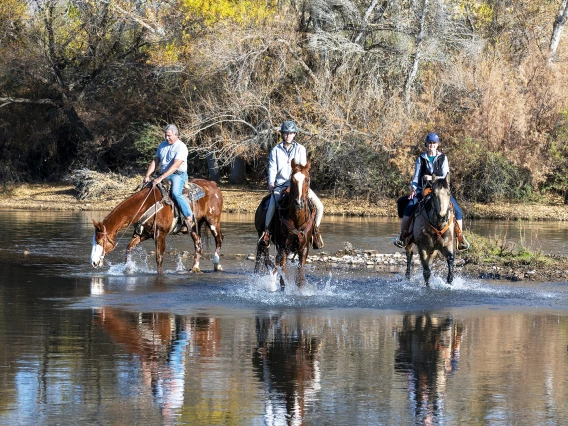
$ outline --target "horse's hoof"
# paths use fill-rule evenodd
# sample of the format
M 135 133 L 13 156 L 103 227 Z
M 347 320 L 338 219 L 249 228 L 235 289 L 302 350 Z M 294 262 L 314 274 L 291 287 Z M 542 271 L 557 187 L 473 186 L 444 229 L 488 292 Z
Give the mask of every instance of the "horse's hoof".
M 199 267 L 194 266 L 191 270 L 191 272 L 196 273 L 201 273 L 201 271 Z
M 411 278 L 411 274 L 407 272 L 405 275 L 406 279 L 410 279 Z
M 219 264 L 214 264 L 214 271 L 223 271 L 223 267 Z

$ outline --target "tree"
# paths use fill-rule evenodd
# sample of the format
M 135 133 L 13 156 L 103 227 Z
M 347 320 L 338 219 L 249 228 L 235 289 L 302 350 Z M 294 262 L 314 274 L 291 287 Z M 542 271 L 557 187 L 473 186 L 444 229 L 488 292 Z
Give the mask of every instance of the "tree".
M 560 40 L 568 15 L 568 0 L 562 0 L 560 7 L 555 20 L 549 46 L 549 50 L 548 63 L 551 64 L 555 56 Z

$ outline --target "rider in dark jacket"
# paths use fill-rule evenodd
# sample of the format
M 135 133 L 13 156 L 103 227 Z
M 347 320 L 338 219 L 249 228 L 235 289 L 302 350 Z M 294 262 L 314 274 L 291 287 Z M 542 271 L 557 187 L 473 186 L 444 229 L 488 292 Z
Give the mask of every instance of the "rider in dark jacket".
M 439 138 L 436 133 L 429 133 L 425 140 L 427 151 L 421 154 L 416 160 L 414 176 L 411 185 L 411 193 L 408 198 L 410 201 L 405 209 L 401 224 L 401 231 L 397 237 L 393 241 L 396 246 L 401 248 L 405 247 L 405 240 L 409 235 L 409 226 L 411 221 L 411 217 L 420 200 L 424 199 L 423 189 L 430 180 L 435 176 L 439 178 L 445 178 L 449 173 L 449 166 L 447 157 L 442 153 L 438 151 Z M 470 243 L 466 239 L 461 232 L 463 224 L 463 214 L 455 198 L 451 195 L 451 201 L 453 205 L 455 214 L 456 221 L 455 232 L 458 239 L 458 251 L 466 250 L 470 247 Z

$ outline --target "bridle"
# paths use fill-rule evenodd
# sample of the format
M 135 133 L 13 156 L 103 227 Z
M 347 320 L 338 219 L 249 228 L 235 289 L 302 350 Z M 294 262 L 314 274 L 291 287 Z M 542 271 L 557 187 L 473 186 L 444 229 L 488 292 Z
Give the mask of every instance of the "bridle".
M 109 235 L 106 230 L 106 226 L 103 225 L 103 231 L 99 231 L 103 236 L 101 243 L 102 249 L 102 255 L 100 255 L 104 258 L 106 254 L 106 248 L 105 250 L 106 242 L 110 243 L 113 247 L 113 251 L 116 248 L 117 244 Z

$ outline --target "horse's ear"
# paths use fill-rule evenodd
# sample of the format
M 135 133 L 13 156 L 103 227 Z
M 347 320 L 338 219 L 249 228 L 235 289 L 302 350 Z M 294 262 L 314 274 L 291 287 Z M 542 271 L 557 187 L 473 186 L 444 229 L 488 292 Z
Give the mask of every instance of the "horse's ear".
M 439 178 L 437 175 L 432 175 L 432 183 L 435 183 Z
M 98 222 L 94 219 L 92 219 L 94 227 L 99 230 L 101 230 L 102 226 L 103 225 L 99 222 Z
M 296 165 L 295 159 L 292 159 L 291 166 L 291 168 L 293 171 Z
M 311 166 L 311 158 L 312 157 L 308 158 L 305 168 L 305 170 L 309 170 Z
M 445 178 L 448 185 L 449 187 L 450 181 L 450 173 L 447 173 L 446 178 Z

